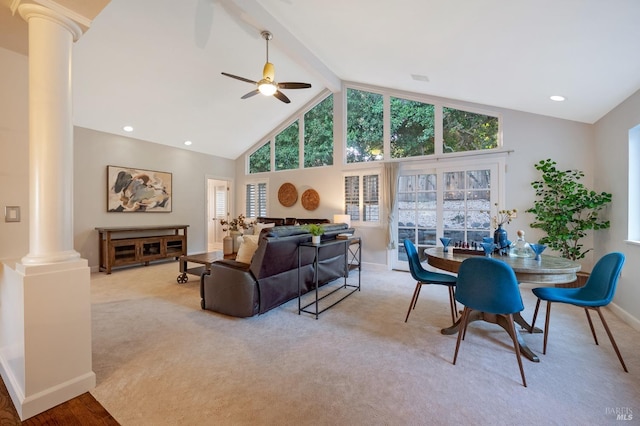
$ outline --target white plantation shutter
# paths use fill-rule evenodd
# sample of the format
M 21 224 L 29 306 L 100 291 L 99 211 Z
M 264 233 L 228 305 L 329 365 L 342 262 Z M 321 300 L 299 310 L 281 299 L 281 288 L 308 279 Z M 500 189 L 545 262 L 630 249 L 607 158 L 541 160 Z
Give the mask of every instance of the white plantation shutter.
M 264 181 L 259 183 L 251 183 L 246 185 L 246 209 L 245 216 L 249 218 L 254 218 L 260 216 L 267 216 L 267 185 Z
M 369 223 L 380 223 L 380 192 L 379 187 L 380 181 L 380 177 L 379 173 L 373 174 L 357 174 L 344 176 L 344 213 L 350 215 L 352 222 Z

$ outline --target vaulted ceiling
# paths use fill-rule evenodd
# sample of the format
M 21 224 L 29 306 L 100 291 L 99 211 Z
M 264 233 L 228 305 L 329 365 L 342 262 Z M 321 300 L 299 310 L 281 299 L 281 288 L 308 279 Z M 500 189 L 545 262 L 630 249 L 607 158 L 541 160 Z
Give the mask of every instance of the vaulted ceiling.
M 74 125 L 234 159 L 325 90 L 338 91 L 344 80 L 423 94 L 508 108 L 592 124 L 640 88 L 640 55 L 636 54 L 640 33 L 640 3 L 636 0 L 553 0 L 525 1 L 499 0 L 406 0 L 386 1 L 354 0 L 110 0 L 75 46 L 73 59 Z M 269 60 L 274 64 L 276 81 L 296 81 L 312 83 L 312 89 L 282 91 L 291 99 L 290 105 L 260 94 L 244 100 L 239 98 L 256 86 L 220 75 L 225 72 L 259 81 L 265 61 L 265 40 L 259 35 L 264 29 L 274 33 L 269 46 Z M 8 7 L 12 0 L 0 0 L 0 46 L 18 51 L 26 32 L 18 16 L 12 17 Z M 551 102 L 550 95 L 564 95 L 565 102 Z M 125 124 L 135 128 L 130 134 L 123 131 Z

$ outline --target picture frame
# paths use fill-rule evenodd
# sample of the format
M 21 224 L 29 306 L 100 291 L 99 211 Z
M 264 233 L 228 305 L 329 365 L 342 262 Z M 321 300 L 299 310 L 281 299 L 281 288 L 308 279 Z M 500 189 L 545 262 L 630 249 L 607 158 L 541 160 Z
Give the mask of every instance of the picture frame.
M 157 213 L 168 213 L 172 211 L 172 173 L 137 168 L 108 165 L 107 170 L 107 212 L 129 213 L 134 212 Z

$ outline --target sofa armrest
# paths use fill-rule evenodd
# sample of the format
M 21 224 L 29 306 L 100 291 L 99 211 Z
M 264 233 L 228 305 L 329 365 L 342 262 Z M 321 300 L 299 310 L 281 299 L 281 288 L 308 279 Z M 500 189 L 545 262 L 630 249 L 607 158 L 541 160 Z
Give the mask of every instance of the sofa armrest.
M 220 260 L 211 264 L 211 270 L 202 274 L 200 286 L 201 300 L 201 308 L 237 317 L 251 317 L 259 312 L 259 293 L 256 281 L 247 264 L 231 260 Z

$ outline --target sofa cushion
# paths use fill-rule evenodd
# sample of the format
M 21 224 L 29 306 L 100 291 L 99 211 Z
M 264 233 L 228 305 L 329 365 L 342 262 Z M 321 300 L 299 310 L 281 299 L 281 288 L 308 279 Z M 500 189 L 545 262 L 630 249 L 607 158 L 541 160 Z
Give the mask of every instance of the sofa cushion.
M 243 263 L 250 264 L 253 256 L 258 247 L 258 235 L 244 235 L 242 237 L 243 241 L 238 250 L 236 261 Z

